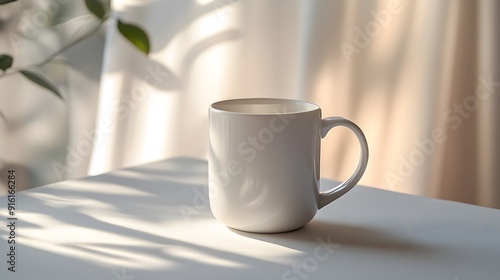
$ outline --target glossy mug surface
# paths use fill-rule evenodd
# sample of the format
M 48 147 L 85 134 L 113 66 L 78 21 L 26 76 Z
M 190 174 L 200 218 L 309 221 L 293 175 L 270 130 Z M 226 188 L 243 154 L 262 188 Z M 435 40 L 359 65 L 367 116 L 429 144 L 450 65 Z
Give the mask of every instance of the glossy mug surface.
M 209 188 L 210 206 L 213 214 L 217 219 L 231 228 L 248 232 L 271 233 L 290 231 L 300 228 L 309 222 L 315 215 L 318 210 L 340 197 L 354 187 L 364 173 L 368 159 L 368 147 L 363 133 L 357 125 L 347 119 L 336 117 L 321 119 L 321 109 L 316 105 L 308 102 L 295 100 L 259 98 L 257 99 L 239 99 L 222 101 L 212 104 L 209 109 Z M 325 192 L 319 192 L 320 168 L 320 142 L 330 129 L 336 126 L 343 126 L 352 130 L 360 141 L 361 153 L 357 168 L 352 176 L 344 182 Z

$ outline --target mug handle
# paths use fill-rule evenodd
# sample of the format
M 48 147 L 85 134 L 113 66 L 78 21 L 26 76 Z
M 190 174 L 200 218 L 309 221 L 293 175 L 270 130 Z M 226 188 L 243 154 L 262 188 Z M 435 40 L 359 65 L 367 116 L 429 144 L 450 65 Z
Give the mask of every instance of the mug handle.
M 348 128 L 354 132 L 360 144 L 361 149 L 361 153 L 357 168 L 352 176 L 336 187 L 324 192 L 319 192 L 319 198 L 317 202 L 318 210 L 342 196 L 355 186 L 362 176 L 366 168 L 368 160 L 368 148 L 366 139 L 361 129 L 352 121 L 339 117 L 330 117 L 321 120 L 321 137 L 324 138 L 331 129 L 337 126 L 343 126 Z

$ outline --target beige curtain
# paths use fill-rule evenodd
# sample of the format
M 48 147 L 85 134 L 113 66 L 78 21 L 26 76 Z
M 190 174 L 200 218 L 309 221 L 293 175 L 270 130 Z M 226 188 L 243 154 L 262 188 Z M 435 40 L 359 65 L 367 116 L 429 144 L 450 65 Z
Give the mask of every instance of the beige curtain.
M 421 0 L 408 1 L 250 0 L 187 0 L 139 1 L 113 1 L 114 10 L 128 21 L 142 25 L 152 39 L 152 53 L 146 58 L 122 38 L 111 23 L 107 28 L 98 104 L 94 127 L 76 129 L 78 136 L 67 144 L 84 160 L 69 165 L 70 158 L 55 162 L 66 169 L 49 168 L 65 178 L 100 173 L 126 166 L 177 156 L 207 157 L 207 108 L 210 103 L 222 99 L 246 97 L 276 97 L 302 99 L 314 102 L 322 107 L 324 116 L 339 115 L 353 120 L 364 130 L 370 146 L 370 162 L 361 184 L 401 192 L 435 197 L 500 208 L 500 188 L 499 183 L 500 151 L 497 145 L 500 135 L 499 119 L 500 91 L 499 55 L 500 37 L 500 2 L 494 0 L 472 1 L 467 0 L 445 1 Z M 347 178 L 354 169 L 359 151 L 354 135 L 340 128 L 323 140 L 322 157 L 322 176 L 339 180 Z M 86 153 L 86 139 L 93 139 L 92 150 Z M 85 174 L 73 170 L 85 166 Z

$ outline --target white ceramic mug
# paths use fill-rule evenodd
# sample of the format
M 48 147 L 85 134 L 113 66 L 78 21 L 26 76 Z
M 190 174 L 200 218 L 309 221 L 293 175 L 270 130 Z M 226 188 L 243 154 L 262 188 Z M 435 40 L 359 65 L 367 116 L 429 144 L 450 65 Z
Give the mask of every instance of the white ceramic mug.
M 222 101 L 212 104 L 209 109 L 209 188 L 210 206 L 214 216 L 229 227 L 248 232 L 270 233 L 290 231 L 300 228 L 309 222 L 315 215 L 317 210 L 332 202 L 353 188 L 365 171 L 368 159 L 368 147 L 363 133 L 357 125 L 346 119 L 338 117 L 321 118 L 321 109 L 316 105 L 308 102 L 292 100 L 260 98 L 256 99 L 239 99 Z M 320 141 L 334 126 L 344 126 L 352 130 L 360 141 L 361 153 L 358 165 L 353 175 L 346 181 L 326 192 L 319 192 L 320 168 Z

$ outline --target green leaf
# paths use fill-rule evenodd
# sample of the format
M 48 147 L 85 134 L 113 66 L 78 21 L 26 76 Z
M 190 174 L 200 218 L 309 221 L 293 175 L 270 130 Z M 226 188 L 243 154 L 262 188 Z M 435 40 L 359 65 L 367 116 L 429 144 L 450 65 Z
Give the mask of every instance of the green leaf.
M 35 73 L 27 70 L 21 70 L 20 73 L 30 80 L 39 85 L 51 91 L 56 94 L 59 98 L 63 99 L 62 95 L 60 93 L 56 87 L 50 82 L 46 80 L 46 79 Z
M 98 0 L 85 0 L 85 4 L 86 4 L 88 10 L 101 19 L 104 19 L 107 14 L 108 14 L 109 10 L 109 6 L 104 4 L 102 1 Z
M 18 1 L 16 0 L 0 0 L 0 5 L 2 5 L 13 2 Z
M 148 37 L 146 33 L 139 27 L 135 25 L 122 22 L 121 20 L 118 20 L 118 29 L 123 36 L 127 39 L 140 50 L 146 54 L 149 54 L 150 50 L 150 45 Z
M 11 56 L 7 55 L 0 55 L 0 69 L 4 71 L 12 66 L 13 60 L 13 58 Z

